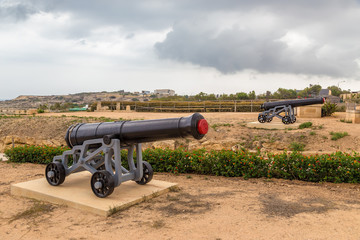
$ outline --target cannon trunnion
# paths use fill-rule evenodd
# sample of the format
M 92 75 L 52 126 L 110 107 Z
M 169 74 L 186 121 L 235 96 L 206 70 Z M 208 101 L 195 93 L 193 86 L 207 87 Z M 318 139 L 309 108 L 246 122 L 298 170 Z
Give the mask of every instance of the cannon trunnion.
M 300 99 L 284 101 L 268 102 L 264 103 L 260 108 L 265 110 L 264 111 L 258 114 L 258 120 L 260 123 L 271 122 L 274 116 L 275 117 L 280 118 L 284 124 L 291 124 L 296 122 L 296 118 L 294 114 L 293 108 L 296 107 L 317 104 L 322 104 L 326 101 L 325 100 L 324 98 L 312 98 L 308 99 Z M 283 115 L 279 115 L 282 114 L 283 112 Z
M 45 173 L 46 178 L 49 184 L 55 186 L 62 184 L 67 176 L 73 173 L 86 170 L 92 173 L 91 182 L 90 180 L 92 190 L 96 196 L 103 198 L 108 196 L 113 192 L 115 187 L 119 186 L 123 182 L 131 180 L 142 185 L 146 184 L 152 180 L 153 174 L 153 170 L 150 164 L 142 160 L 142 156 L 141 143 L 169 139 L 185 137 L 193 137 L 196 139 L 200 139 L 204 137 L 208 130 L 208 126 L 207 122 L 201 114 L 196 113 L 188 117 L 135 121 L 126 121 L 99 123 L 83 123 L 70 126 L 66 133 L 65 140 L 71 150 L 65 151 L 61 156 L 55 156 L 52 162 L 46 166 Z M 128 169 L 122 166 L 121 153 L 123 149 L 127 150 L 127 155 Z M 136 165 L 133 156 L 134 150 L 136 153 Z

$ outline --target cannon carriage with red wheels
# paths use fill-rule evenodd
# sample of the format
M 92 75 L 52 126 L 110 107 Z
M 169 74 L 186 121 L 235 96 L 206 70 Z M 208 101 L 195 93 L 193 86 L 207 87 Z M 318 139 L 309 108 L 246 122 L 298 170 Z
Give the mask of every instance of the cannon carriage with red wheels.
M 96 123 L 82 123 L 70 126 L 66 133 L 65 140 L 67 144 L 71 149 L 58 156 L 55 156 L 52 162 L 47 165 L 45 171 L 45 176 L 49 184 L 55 186 L 62 184 L 67 176 L 73 173 L 88 170 L 92 175 L 90 183 L 93 193 L 98 197 L 103 198 L 108 196 L 113 192 L 115 187 L 119 186 L 123 182 L 132 180 L 139 184 L 144 185 L 151 181 L 153 176 L 153 170 L 150 164 L 142 159 L 141 143 L 192 136 L 196 139 L 200 139 L 204 137 L 208 130 L 208 123 L 201 114 L 197 113 L 187 117 L 134 121 L 127 121 Z M 121 152 L 124 148 L 128 151 L 127 158 L 128 170 L 122 165 Z M 136 153 L 136 165 L 133 156 L 134 150 Z
M 264 111 L 258 114 L 258 121 L 261 123 L 271 122 L 275 116 L 276 117 L 280 119 L 281 119 L 284 124 L 291 124 L 296 122 L 296 119 L 293 108 L 296 107 L 317 104 L 322 104 L 326 101 L 325 100 L 324 98 L 313 98 L 309 99 L 300 99 L 284 101 L 268 102 L 264 103 L 261 107 Z

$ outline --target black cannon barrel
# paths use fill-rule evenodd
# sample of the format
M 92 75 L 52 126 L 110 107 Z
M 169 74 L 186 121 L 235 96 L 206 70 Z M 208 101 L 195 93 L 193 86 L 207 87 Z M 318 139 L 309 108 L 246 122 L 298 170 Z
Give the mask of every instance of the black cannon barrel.
M 134 121 L 103 122 L 101 123 L 82 123 L 70 126 L 66 133 L 65 140 L 68 146 L 71 148 L 77 145 L 81 145 L 84 141 L 94 139 L 103 138 L 106 142 L 114 138 L 119 139 L 121 145 L 126 145 L 134 143 L 148 142 L 168 139 L 192 136 L 196 139 L 202 139 L 208 130 L 208 123 L 200 113 L 195 113 L 187 117 L 162 119 Z
M 297 107 L 301 106 L 317 104 L 321 104 L 325 102 L 325 99 L 323 98 L 310 98 L 308 99 L 300 99 L 284 101 L 268 102 L 267 102 L 262 105 L 261 106 L 262 109 L 267 110 L 275 107 L 284 105 L 287 106 Z

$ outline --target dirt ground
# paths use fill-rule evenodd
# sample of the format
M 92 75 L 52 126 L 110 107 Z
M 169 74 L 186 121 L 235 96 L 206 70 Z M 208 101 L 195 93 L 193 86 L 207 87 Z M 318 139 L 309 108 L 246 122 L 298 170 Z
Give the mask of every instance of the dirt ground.
M 298 129 L 293 128 L 290 124 L 288 130 L 278 130 L 254 129 L 246 127 L 246 123 L 257 121 L 257 113 L 203 113 L 210 127 L 207 135 L 199 141 L 192 139 L 178 139 L 144 144 L 143 147 L 176 148 L 180 146 L 190 149 L 202 148 L 220 150 L 225 148 L 235 150 L 243 147 L 252 150 L 259 148 L 263 151 L 272 152 L 280 152 L 285 149 L 289 150 L 292 143 L 297 143 L 304 144 L 304 151 L 326 152 L 342 151 L 346 152 L 360 151 L 360 125 L 343 122 L 339 121 L 345 117 L 344 113 L 337 113 L 335 116 L 318 119 L 298 119 L 298 123 L 312 122 L 312 128 Z M 2 119 L 0 118 L 0 152 L 11 145 L 11 139 L 3 140 L 6 144 L 1 141 L 8 136 L 15 136 L 15 140 L 19 138 L 24 138 L 25 142 L 38 145 L 44 144 L 51 145 L 66 145 L 64 138 L 67 128 L 74 123 L 85 122 L 95 122 L 102 121 L 101 117 L 105 117 L 113 119 L 135 119 L 133 120 L 166 118 L 187 116 L 191 113 L 154 113 L 122 112 L 76 112 L 72 113 L 56 113 L 42 114 L 37 117 L 27 117 Z M 331 140 L 330 132 L 347 132 L 348 136 L 335 141 Z M 273 122 L 280 122 L 280 119 L 274 119 Z
M 43 177 L 45 166 L 40 165 L 0 162 L 0 239 L 116 239 L 120 238 L 131 239 L 277 239 L 360 239 L 360 184 L 352 184 L 312 183 L 274 179 L 256 179 L 228 178 L 212 176 L 191 175 L 155 174 L 154 179 L 179 183 L 179 188 L 166 194 L 144 202 L 106 218 L 64 206 L 14 196 L 10 195 L 10 184 Z M 199 142 L 192 140 L 171 140 L 158 143 L 145 145 L 145 147 L 176 147 L 181 145 L 190 148 L 220 149 L 225 148 L 231 149 L 243 147 L 250 149 L 259 148 L 268 151 L 279 151 L 290 146 L 291 141 L 305 143 L 305 150 L 322 152 L 335 151 L 360 151 L 360 125 L 341 122 L 343 115 L 338 114 L 333 117 L 318 119 L 298 119 L 299 122 L 311 121 L 314 128 L 287 130 L 250 129 L 245 126 L 246 122 L 256 121 L 257 113 L 203 113 L 211 127 L 206 137 Z M 65 144 L 63 140 L 67 127 L 76 122 L 98 121 L 84 117 L 107 117 L 115 119 L 150 119 L 188 116 L 184 113 L 119 113 L 114 112 L 98 113 L 79 112 L 79 113 L 44 114 L 40 117 L 5 118 L 0 120 L 0 138 L 16 136 L 40 140 L 38 143 L 50 142 L 56 145 Z M 336 141 L 330 139 L 330 131 L 339 132 L 348 132 L 349 135 Z
M 191 175 L 155 174 L 154 179 L 180 183 L 178 188 L 168 193 L 139 204 L 106 218 L 64 206 L 40 202 L 30 199 L 10 195 L 10 184 L 43 177 L 44 165 L 0 163 L 0 220 L 0 239 L 139 239 L 272 239 L 360 239 L 360 185 L 355 184 L 308 183 L 297 181 L 292 181 L 273 179 L 256 179 L 244 180 L 240 178 L 228 178 L 211 176 Z

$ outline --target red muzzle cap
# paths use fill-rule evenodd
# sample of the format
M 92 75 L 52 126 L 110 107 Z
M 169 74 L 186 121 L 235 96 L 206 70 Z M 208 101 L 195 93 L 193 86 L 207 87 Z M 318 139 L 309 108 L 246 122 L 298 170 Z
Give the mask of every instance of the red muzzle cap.
M 197 130 L 199 134 L 205 135 L 208 131 L 208 124 L 206 120 L 204 119 L 200 119 L 197 124 Z

